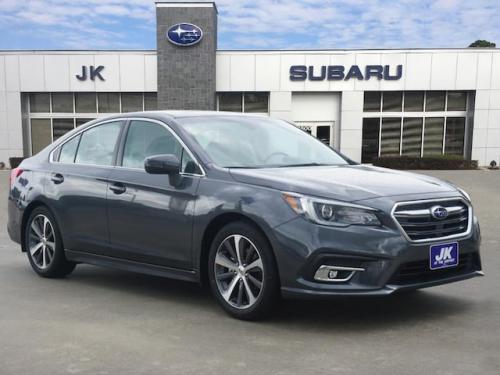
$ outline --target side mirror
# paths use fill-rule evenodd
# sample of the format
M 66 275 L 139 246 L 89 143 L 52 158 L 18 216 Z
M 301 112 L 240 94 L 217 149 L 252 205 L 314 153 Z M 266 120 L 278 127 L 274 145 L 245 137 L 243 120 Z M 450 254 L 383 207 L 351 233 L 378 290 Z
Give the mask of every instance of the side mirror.
M 146 172 L 150 174 L 160 174 L 175 175 L 180 173 L 181 164 L 179 160 L 176 155 L 170 154 L 165 154 L 163 155 L 156 155 L 146 158 L 144 164 Z

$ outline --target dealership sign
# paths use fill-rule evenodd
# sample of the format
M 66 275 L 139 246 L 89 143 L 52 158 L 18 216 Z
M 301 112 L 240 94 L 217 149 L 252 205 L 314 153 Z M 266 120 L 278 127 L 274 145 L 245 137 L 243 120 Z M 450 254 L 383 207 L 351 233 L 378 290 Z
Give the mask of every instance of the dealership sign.
M 97 66 L 97 67 L 92 65 L 88 67 L 86 66 L 82 66 L 81 69 L 81 73 L 78 75 L 76 75 L 76 78 L 81 81 L 85 81 L 89 79 L 93 81 L 97 78 L 102 81 L 106 81 L 105 80 L 102 75 L 102 71 L 105 67 L 101 65 Z
M 312 81 L 320 81 L 329 80 L 329 81 L 354 79 L 363 80 L 368 80 L 373 77 L 379 80 L 398 80 L 402 77 L 403 69 L 403 65 L 397 65 L 394 69 L 389 65 L 366 65 L 363 69 L 356 65 L 348 67 L 341 65 L 317 66 L 294 65 L 290 67 L 290 81 L 303 81 L 307 80 Z
M 168 29 L 166 35 L 168 40 L 172 43 L 179 46 L 190 46 L 199 43 L 203 36 L 203 32 L 201 28 L 193 24 L 187 23 L 180 23 L 172 26 Z

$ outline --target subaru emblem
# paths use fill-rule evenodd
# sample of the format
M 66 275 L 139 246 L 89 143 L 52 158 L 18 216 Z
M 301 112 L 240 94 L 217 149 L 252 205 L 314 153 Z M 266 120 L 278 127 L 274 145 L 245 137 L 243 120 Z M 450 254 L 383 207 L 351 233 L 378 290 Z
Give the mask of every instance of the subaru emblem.
M 440 220 L 442 220 L 448 217 L 448 210 L 445 208 L 441 206 L 435 206 L 431 208 L 431 214 L 433 218 Z
M 191 46 L 197 44 L 202 39 L 203 35 L 202 29 L 194 24 L 186 23 L 180 23 L 172 26 L 168 29 L 166 35 L 168 40 L 172 43 L 179 46 Z

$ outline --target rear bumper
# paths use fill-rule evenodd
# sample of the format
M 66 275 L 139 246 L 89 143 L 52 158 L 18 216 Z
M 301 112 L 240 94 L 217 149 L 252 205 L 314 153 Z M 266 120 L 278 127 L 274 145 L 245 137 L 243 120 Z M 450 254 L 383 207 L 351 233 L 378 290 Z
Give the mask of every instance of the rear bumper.
M 21 224 L 22 216 L 21 212 L 14 201 L 9 197 L 8 204 L 8 212 L 7 229 L 10 239 L 15 242 L 19 244 L 21 243 Z

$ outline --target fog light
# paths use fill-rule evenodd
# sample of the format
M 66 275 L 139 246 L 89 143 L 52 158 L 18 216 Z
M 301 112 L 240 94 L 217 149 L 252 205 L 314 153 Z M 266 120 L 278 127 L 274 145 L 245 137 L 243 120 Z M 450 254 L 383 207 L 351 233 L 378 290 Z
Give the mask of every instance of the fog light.
M 366 269 L 362 268 L 348 267 L 339 266 L 321 265 L 315 273 L 314 278 L 316 281 L 337 282 L 345 282 L 350 280 L 356 272 L 362 272 Z
M 336 270 L 332 270 L 328 271 L 328 278 L 331 279 L 335 279 L 337 277 L 339 272 Z

